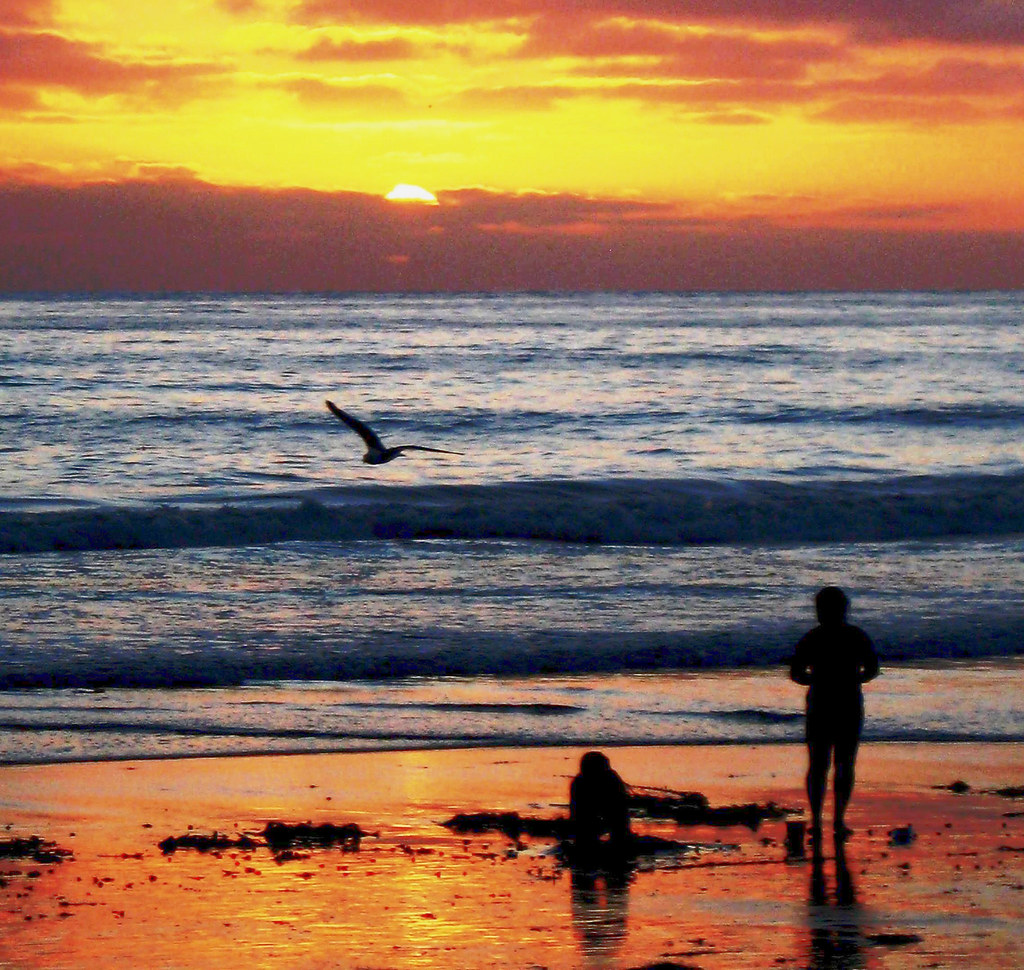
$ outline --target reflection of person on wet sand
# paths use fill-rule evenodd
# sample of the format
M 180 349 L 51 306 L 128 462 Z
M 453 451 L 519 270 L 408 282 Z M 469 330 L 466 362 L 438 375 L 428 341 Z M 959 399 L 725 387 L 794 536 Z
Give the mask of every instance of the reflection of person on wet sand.
M 626 786 L 603 752 L 589 751 L 581 759 L 579 772 L 570 783 L 571 875 L 573 922 L 585 957 L 601 967 L 615 953 L 625 937 L 628 890 L 629 859 L 632 839 L 628 808 L 628 792 Z
M 861 685 L 878 675 L 878 659 L 870 639 L 861 629 L 846 622 L 848 599 L 841 589 L 832 586 L 821 589 L 814 599 L 819 625 L 804 635 L 798 643 L 790 667 L 790 676 L 797 683 L 807 685 L 806 734 L 809 762 L 807 777 L 807 789 L 812 818 L 810 838 L 820 845 L 823 806 L 829 767 L 834 758 L 834 828 L 837 844 L 852 834 L 845 821 L 846 810 L 853 790 L 855 761 L 863 720 L 863 699 Z
M 571 870 L 571 909 L 573 925 L 584 957 L 595 966 L 603 966 L 607 960 L 612 958 L 626 938 L 629 883 L 625 877 L 612 876 L 604 878 L 602 887 L 596 875 L 576 867 Z
M 856 893 L 846 854 L 845 842 L 840 841 L 835 844 L 835 903 L 841 906 L 852 906 L 856 901 Z M 815 847 L 812 858 L 811 897 L 812 904 L 823 904 L 827 902 L 828 896 L 824 866 L 825 858 L 819 847 Z
M 809 910 L 810 924 L 810 970 L 859 970 L 864 967 L 862 917 L 856 902 L 855 892 L 845 852 L 845 845 L 840 839 L 836 844 L 835 866 L 836 870 L 835 907 L 829 907 L 823 855 L 816 849 L 813 856 Z
M 628 807 L 628 793 L 624 783 L 603 753 L 591 750 L 582 756 L 579 771 L 570 784 L 570 826 L 572 834 L 574 863 L 582 864 L 608 862 L 624 862 L 629 851 L 631 834 Z

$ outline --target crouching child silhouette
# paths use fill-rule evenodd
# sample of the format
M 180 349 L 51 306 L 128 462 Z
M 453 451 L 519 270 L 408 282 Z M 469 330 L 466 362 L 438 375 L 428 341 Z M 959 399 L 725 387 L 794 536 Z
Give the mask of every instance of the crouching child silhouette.
M 849 601 L 841 589 L 830 585 L 819 591 L 814 600 L 819 624 L 800 639 L 790 665 L 791 680 L 808 687 L 806 706 L 806 739 L 808 754 L 807 790 L 811 813 L 811 838 L 817 851 L 821 844 L 822 813 L 829 769 L 834 758 L 834 830 L 837 843 L 841 843 L 852 834 L 845 821 L 847 807 L 853 790 L 855 761 L 863 722 L 863 698 L 861 685 L 877 676 L 879 669 L 878 658 L 871 640 L 864 631 L 846 621 Z
M 625 865 L 631 850 L 631 834 L 626 785 L 602 752 L 590 751 L 581 757 L 579 772 L 570 783 L 570 828 L 573 840 L 572 859 L 574 865 L 611 867 Z

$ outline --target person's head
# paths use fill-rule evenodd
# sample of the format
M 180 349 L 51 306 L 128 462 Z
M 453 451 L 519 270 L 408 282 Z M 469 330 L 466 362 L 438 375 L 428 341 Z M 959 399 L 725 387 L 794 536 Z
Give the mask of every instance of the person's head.
M 589 751 L 582 756 L 580 763 L 580 773 L 584 775 L 594 775 L 609 771 L 611 766 L 608 757 L 599 751 Z
M 849 600 L 843 591 L 835 586 L 828 586 L 823 588 L 816 594 L 814 602 L 819 624 L 833 624 L 845 622 L 849 604 Z

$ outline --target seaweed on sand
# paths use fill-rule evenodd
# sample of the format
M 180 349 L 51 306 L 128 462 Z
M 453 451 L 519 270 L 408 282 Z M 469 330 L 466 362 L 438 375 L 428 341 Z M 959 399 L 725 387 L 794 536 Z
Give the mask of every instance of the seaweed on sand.
M 362 831 L 356 823 L 349 823 L 338 825 L 327 823 L 316 825 L 309 823 L 290 824 L 279 822 L 269 822 L 262 834 L 269 848 L 275 853 L 287 850 L 295 846 L 310 847 L 323 847 L 340 846 L 343 851 L 358 851 L 362 839 L 370 834 Z
M 723 827 L 741 825 L 756 831 L 764 820 L 777 820 L 793 814 L 799 814 L 801 810 L 780 806 L 773 802 L 720 806 L 711 806 L 706 796 L 699 792 L 686 792 L 638 786 L 629 786 L 629 802 L 631 813 L 648 819 L 673 821 L 678 825 L 707 825 Z
M 9 859 L 28 858 L 40 864 L 50 864 L 63 862 L 67 858 L 74 854 L 69 850 L 58 847 L 55 843 L 46 841 L 37 835 L 28 837 L 18 837 L 0 840 L 0 858 Z
M 191 848 L 201 852 L 217 852 L 230 849 L 249 850 L 265 847 L 277 855 L 296 846 L 325 848 L 338 845 L 345 851 L 358 851 L 362 839 L 367 835 L 354 822 L 337 825 L 328 822 L 317 825 L 310 823 L 292 824 L 271 820 L 260 834 L 264 841 L 260 842 L 253 836 L 244 834 L 234 837 L 215 831 L 210 835 L 193 832 L 178 837 L 168 836 L 157 845 L 166 855 L 181 849 Z
M 556 854 L 564 862 L 571 864 L 606 864 L 610 861 L 614 864 L 629 866 L 644 857 L 689 855 L 699 850 L 697 846 L 652 835 L 631 834 L 621 856 L 594 856 L 591 852 L 581 858 L 572 840 L 569 819 L 563 816 L 549 819 L 521 816 L 515 812 L 479 812 L 458 814 L 440 824 L 454 832 L 480 834 L 491 832 L 501 832 L 518 845 L 523 836 L 557 841 Z
M 566 838 L 569 833 L 569 819 L 564 817 L 545 819 L 521 816 L 516 812 L 484 812 L 460 813 L 440 824 L 454 832 L 480 834 L 487 832 L 501 832 L 514 841 L 518 841 L 524 835 L 537 838 Z
M 178 837 L 170 836 L 159 842 L 158 846 L 164 854 L 170 854 L 180 849 L 191 848 L 201 852 L 214 852 L 232 849 L 248 850 L 256 848 L 260 845 L 249 836 L 244 834 L 234 838 L 215 831 L 209 835 L 193 832 Z
M 638 818 L 673 821 L 678 825 L 711 825 L 720 827 L 742 825 L 756 831 L 763 821 L 780 819 L 793 814 L 799 814 L 799 810 L 779 806 L 772 802 L 715 807 L 710 805 L 706 796 L 698 792 L 686 792 L 634 786 L 629 786 L 629 809 L 632 816 Z M 570 820 L 564 816 L 548 819 L 522 816 L 515 812 L 481 811 L 457 814 L 441 824 L 452 831 L 463 833 L 501 832 L 515 842 L 524 837 L 564 839 L 571 835 Z

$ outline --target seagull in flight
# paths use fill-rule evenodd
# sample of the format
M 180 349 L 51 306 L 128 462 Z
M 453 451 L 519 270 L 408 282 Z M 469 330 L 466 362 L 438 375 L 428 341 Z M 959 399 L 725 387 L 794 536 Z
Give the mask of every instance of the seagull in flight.
M 415 450 L 454 455 L 459 455 L 463 453 L 417 445 L 403 445 L 386 448 L 377 434 L 363 422 L 338 407 L 331 400 L 326 400 L 326 405 L 330 412 L 361 437 L 368 448 L 363 458 L 363 462 L 373 465 L 383 464 L 392 461 L 406 451 Z

